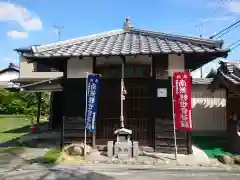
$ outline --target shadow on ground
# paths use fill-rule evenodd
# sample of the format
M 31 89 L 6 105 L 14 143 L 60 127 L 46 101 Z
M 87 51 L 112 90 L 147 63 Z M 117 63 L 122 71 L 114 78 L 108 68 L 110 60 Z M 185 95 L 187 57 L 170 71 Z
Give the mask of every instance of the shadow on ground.
M 37 143 L 40 143 L 36 141 L 36 142 L 31 143 L 25 143 L 19 144 L 19 140 L 26 137 L 41 135 L 41 134 L 50 132 L 53 130 L 49 130 L 48 127 L 48 122 L 45 122 L 40 124 L 39 131 L 33 134 L 31 131 L 31 126 L 29 125 L 23 127 L 10 130 L 2 132 L 1 132 L 2 134 L 7 133 L 26 133 L 26 134 L 16 138 L 12 139 L 12 140 L 1 143 L 0 144 L 0 148 L 15 147 L 15 146 L 30 147 L 36 147 Z
M 3 133 L 21 133 L 30 132 L 30 130 L 31 126 L 29 125 L 19 128 L 14 129 L 2 132 Z
M 57 138 L 52 138 L 51 136 L 52 130 L 48 130 L 47 125 L 47 123 L 41 123 L 40 130 L 39 132 L 35 133 L 31 133 L 30 130 L 30 126 L 25 126 L 21 128 L 17 128 L 12 130 L 1 132 L 4 136 L 4 133 L 26 133 L 26 134 L 19 137 L 3 143 L 0 143 L 0 172 L 2 168 L 3 169 L 9 169 L 10 171 L 14 171 L 20 168 L 30 165 L 34 163 L 41 163 L 42 166 L 45 166 L 45 163 L 41 157 L 46 153 L 46 148 L 57 146 L 59 147 L 60 137 L 60 136 L 55 137 Z M 21 142 L 20 139 L 29 139 L 25 142 Z M 42 136 L 47 138 L 45 139 L 41 139 Z M 37 139 L 36 138 L 36 137 L 41 137 Z M 41 145 L 41 147 L 38 146 Z
M 40 180 L 45 179 L 64 180 L 68 179 L 71 180 L 113 180 L 117 178 L 105 175 L 95 172 L 84 172 L 80 170 L 60 169 L 47 169 L 49 170 L 44 169 L 40 170 L 24 170 L 20 172 L 8 172 L 4 174 L 1 178 L 2 179 L 12 180 L 19 179 L 29 179 Z

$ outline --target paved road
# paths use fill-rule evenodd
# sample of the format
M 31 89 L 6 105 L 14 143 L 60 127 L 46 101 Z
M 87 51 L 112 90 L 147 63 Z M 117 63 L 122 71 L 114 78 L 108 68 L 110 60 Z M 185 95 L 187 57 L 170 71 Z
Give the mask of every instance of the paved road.
M 31 168 L 27 167 L 25 169 L 11 170 L 6 170 L 6 172 L 0 172 L 0 180 L 8 179 L 6 180 L 32 180 L 30 179 L 37 180 L 61 180 L 65 179 L 72 180 L 117 180 L 157 180 L 161 179 L 168 180 L 198 180 L 202 179 L 207 180 L 240 180 L 240 171 L 228 172 L 213 172 L 205 171 L 207 172 L 200 171 L 196 171 L 192 170 L 186 171 L 161 170 L 153 169 L 138 170 L 134 169 L 128 170 L 125 169 L 97 168 L 93 171 L 93 169 L 89 167 L 71 166 L 44 167 L 36 167 L 32 166 Z

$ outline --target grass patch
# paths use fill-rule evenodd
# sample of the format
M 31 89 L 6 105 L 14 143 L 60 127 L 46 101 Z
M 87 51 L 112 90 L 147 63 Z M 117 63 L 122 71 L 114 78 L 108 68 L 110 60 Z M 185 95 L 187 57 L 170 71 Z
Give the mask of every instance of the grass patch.
M 227 156 L 232 156 L 232 154 L 228 152 L 225 151 L 224 148 L 227 141 L 226 137 L 214 136 L 195 136 L 191 139 L 193 140 L 193 144 L 200 148 L 206 153 L 209 158 L 217 158 L 218 156 L 229 155 Z
M 5 116 L 1 115 L 0 122 L 0 143 L 3 143 L 17 138 L 28 133 L 29 129 L 28 127 L 30 126 L 30 121 L 26 118 L 23 116 L 10 116 L 8 115 L 4 117 Z
M 4 115 L 0 114 L 0 118 L 24 118 L 27 116 L 23 115 L 6 115 L 8 114 Z
M 59 148 L 54 148 L 52 149 L 51 149 L 45 153 L 43 157 L 44 161 L 45 164 L 49 164 L 56 163 L 61 154 L 61 149 Z
M 0 143 L 4 143 L 18 138 L 26 134 L 30 133 L 31 121 L 26 117 L 22 115 L 0 115 Z M 47 122 L 46 118 L 42 118 L 40 122 L 41 124 Z

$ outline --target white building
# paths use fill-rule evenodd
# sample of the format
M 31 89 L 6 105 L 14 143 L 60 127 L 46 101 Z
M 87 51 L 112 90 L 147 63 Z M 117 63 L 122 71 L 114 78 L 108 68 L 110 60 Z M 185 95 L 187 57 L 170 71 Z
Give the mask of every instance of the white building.
M 10 81 L 19 77 L 19 68 L 15 65 L 12 63 L 10 63 L 8 67 L 4 69 L 1 69 L 0 72 L 0 88 L 7 88 L 16 87 L 16 84 L 14 84 Z

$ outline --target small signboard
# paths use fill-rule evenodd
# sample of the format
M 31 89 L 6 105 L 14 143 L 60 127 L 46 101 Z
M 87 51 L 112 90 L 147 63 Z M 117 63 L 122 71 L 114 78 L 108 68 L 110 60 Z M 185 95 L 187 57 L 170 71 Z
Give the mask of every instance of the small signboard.
M 157 97 L 167 97 L 167 88 L 158 88 L 157 91 Z

